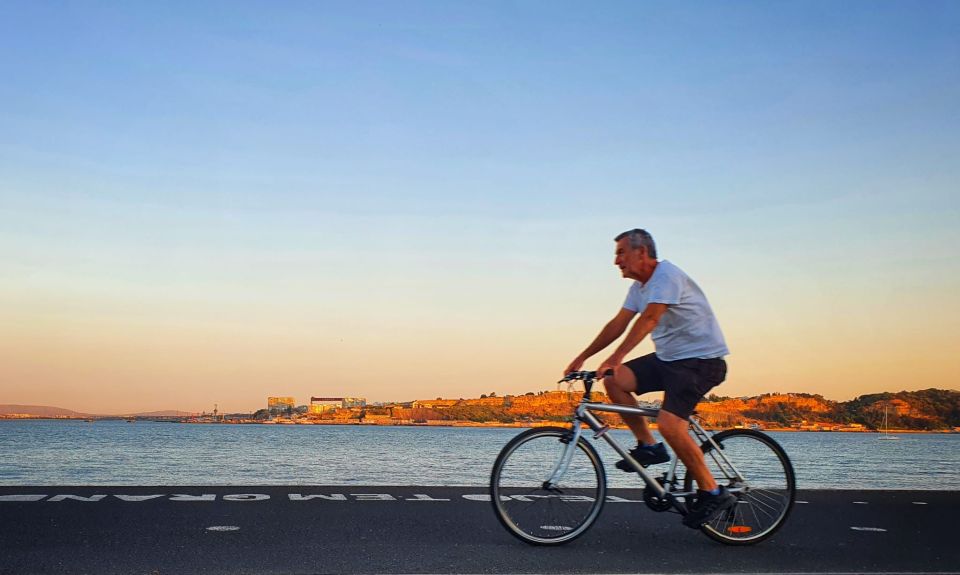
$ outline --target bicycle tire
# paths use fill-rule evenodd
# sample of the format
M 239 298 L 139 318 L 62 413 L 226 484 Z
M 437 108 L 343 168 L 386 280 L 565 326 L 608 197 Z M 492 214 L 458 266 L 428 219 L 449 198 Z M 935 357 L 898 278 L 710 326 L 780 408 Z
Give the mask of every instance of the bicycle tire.
M 577 442 L 567 472 L 561 479 L 557 488 L 549 490 L 543 488 L 567 445 L 572 432 L 569 428 L 553 427 L 542 427 L 524 431 L 506 444 L 497 457 L 491 473 L 490 495 L 497 519 L 510 533 L 528 544 L 537 545 L 557 545 L 569 542 L 580 536 L 594 523 L 602 509 L 606 496 L 606 477 L 603 465 L 595 448 L 581 436 Z
M 747 429 L 731 429 L 715 434 L 712 438 L 742 474 L 747 483 L 743 483 L 721 468 L 721 460 L 717 455 L 713 444 L 706 440 L 701 446 L 707 465 L 718 484 L 727 487 L 739 500 L 734 507 L 701 527 L 701 531 L 710 538 L 727 545 L 749 545 L 758 543 L 772 536 L 784 523 L 792 510 L 796 493 L 796 483 L 794 469 L 785 451 L 773 438 L 759 431 Z M 687 472 L 684 481 L 684 491 L 691 491 L 694 487 L 693 477 Z

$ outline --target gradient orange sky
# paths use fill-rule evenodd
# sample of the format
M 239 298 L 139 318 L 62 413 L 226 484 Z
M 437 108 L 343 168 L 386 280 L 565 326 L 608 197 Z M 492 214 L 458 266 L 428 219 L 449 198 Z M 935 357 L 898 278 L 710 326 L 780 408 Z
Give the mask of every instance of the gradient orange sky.
M 658 6 L 630 3 L 533 7 L 514 4 L 381 6 L 375 11 L 351 4 L 268 9 L 240 2 L 232 13 L 154 14 L 149 7 L 75 9 L 68 22 L 29 2 L 0 8 L 0 60 L 12 80 L 0 89 L 0 255 L 0 403 L 52 405 L 96 414 L 171 409 L 249 411 L 265 406 L 267 396 L 361 396 L 372 402 L 552 390 L 564 367 L 618 310 L 629 286 L 613 266 L 613 236 L 635 226 L 652 231 L 661 253 L 697 280 L 714 307 L 731 349 L 729 379 L 716 393 L 808 392 L 839 400 L 881 391 L 958 387 L 960 339 L 960 213 L 960 42 L 955 33 L 960 13 L 955 3 Z

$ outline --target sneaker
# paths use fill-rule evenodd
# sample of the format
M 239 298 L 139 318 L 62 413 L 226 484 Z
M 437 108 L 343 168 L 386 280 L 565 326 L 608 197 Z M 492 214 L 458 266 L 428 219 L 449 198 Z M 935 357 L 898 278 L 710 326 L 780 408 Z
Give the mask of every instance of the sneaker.
M 669 461 L 670 457 L 663 443 L 661 442 L 650 446 L 644 445 L 638 445 L 630 451 L 630 455 L 643 467 Z M 628 472 L 636 472 L 625 459 L 619 461 L 615 464 L 616 468 Z
M 720 493 L 716 495 L 706 491 L 698 491 L 696 500 L 690 508 L 688 514 L 683 517 L 682 523 L 686 526 L 694 529 L 698 529 L 705 524 L 717 518 L 722 512 L 735 506 L 737 502 L 737 498 L 728 492 L 725 487 L 720 486 Z

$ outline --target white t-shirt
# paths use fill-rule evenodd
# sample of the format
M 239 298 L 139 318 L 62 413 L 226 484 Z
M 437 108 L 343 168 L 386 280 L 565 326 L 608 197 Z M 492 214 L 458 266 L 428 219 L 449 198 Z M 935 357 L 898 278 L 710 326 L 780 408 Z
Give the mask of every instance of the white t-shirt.
M 698 358 L 702 359 L 723 357 L 729 353 L 720 327 L 704 294 L 697 284 L 678 267 L 664 260 L 659 262 L 652 276 L 645 284 L 635 280 L 628 293 L 623 308 L 642 314 L 648 303 L 660 303 L 668 305 L 666 312 L 662 315 L 657 326 L 651 334 L 655 347 L 657 357 L 664 361 Z

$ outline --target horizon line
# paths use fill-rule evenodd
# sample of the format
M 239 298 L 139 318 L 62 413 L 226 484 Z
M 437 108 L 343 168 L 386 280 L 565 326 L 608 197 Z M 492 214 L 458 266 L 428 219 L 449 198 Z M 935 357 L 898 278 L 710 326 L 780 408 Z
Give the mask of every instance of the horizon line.
M 125 417 L 154 414 L 162 412 L 175 412 L 181 414 L 196 415 L 210 413 L 206 410 L 163 409 L 151 409 L 110 413 L 79 411 L 73 409 L 53 405 L 14 403 L 2 403 L 6 407 L 13 406 L 35 408 L 59 409 L 85 416 L 106 417 Z M 857 395 L 847 400 L 839 400 L 831 399 L 821 394 L 805 392 L 768 392 L 752 395 L 728 396 L 711 393 L 704 397 L 701 402 L 711 395 L 728 399 L 744 399 L 755 398 L 767 395 L 803 395 L 820 397 L 827 401 L 838 403 L 843 403 L 855 400 L 865 396 L 885 394 L 914 393 L 921 391 L 932 390 L 960 392 L 958 389 L 931 387 L 917 390 L 881 391 Z M 532 392 L 521 394 L 508 394 L 502 395 L 496 394 L 486 395 L 470 398 L 438 398 L 442 400 L 461 400 L 480 399 L 494 397 L 514 397 L 528 395 Z M 417 401 L 436 401 L 437 398 L 423 400 L 419 399 L 396 401 L 376 401 L 365 405 L 382 406 L 393 404 L 411 403 Z M 216 410 L 220 413 L 227 414 L 254 413 L 266 407 L 259 407 L 248 411 Z M 563 390 L 544 390 L 533 395 L 539 395 L 547 393 L 555 393 Z M 567 393 L 582 393 L 582 391 L 567 391 Z M 266 396 L 270 397 L 291 397 L 289 396 Z M 605 393 L 600 390 L 593 393 Z M 304 404 L 296 407 L 309 406 Z

